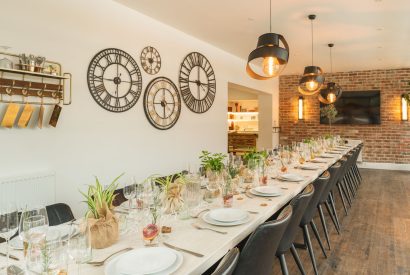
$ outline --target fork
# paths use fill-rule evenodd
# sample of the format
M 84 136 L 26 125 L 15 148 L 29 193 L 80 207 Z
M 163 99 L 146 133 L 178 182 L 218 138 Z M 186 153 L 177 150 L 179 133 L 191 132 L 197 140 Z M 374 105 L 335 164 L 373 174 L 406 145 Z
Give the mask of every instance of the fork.
M 193 223 L 192 226 L 197 229 L 200 230 L 207 230 L 215 232 L 221 234 L 226 234 L 229 232 L 223 231 L 221 231 L 206 227 L 199 226 L 198 224 Z
M 123 252 L 128 251 L 134 249 L 130 247 L 128 247 L 113 253 L 104 259 L 105 260 L 100 261 L 88 262 L 88 264 L 96 266 L 100 266 L 104 265 L 104 264 L 108 259 L 117 254 Z

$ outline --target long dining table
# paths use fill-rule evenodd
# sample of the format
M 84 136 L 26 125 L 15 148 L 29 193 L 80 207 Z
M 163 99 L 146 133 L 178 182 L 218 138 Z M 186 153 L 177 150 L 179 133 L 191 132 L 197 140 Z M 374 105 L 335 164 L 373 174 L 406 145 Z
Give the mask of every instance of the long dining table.
M 162 241 L 173 245 L 177 247 L 187 249 L 204 255 L 199 257 L 183 252 L 183 260 L 182 264 L 174 274 L 201 274 L 207 270 L 220 260 L 230 249 L 236 246 L 256 229 L 260 225 L 282 208 L 293 198 L 298 194 L 309 184 L 313 182 L 325 171 L 350 151 L 360 144 L 361 140 L 349 140 L 348 147 L 339 154 L 335 154 L 333 158 L 326 158 L 326 163 L 316 163 L 320 168 L 316 170 L 305 170 L 294 168 L 290 168 L 289 173 L 296 173 L 304 177 L 304 180 L 299 182 L 286 182 L 273 179 L 268 179 L 268 184 L 279 186 L 283 192 L 282 196 L 268 198 L 255 196 L 247 196 L 240 194 L 234 196 L 233 207 L 242 209 L 250 212 L 250 221 L 241 225 L 226 227 L 220 227 L 211 225 L 204 222 L 201 217 L 182 220 L 178 220 L 172 224 L 172 232 L 168 234 L 163 234 Z M 125 248 L 140 248 L 144 247 L 140 232 L 132 231 L 120 236 L 118 242 L 108 248 L 102 249 L 93 249 L 93 261 L 100 261 L 115 252 Z M 94 275 L 104 274 L 104 266 L 94 266 L 87 264 L 82 264 L 81 269 L 81 274 Z M 15 250 L 11 249 L 11 254 L 15 256 L 19 257 L 20 261 L 10 260 L 10 264 L 17 264 L 24 267 L 23 255 L 22 251 Z M 219 234 L 215 232 L 207 230 L 198 230 L 191 225 L 194 223 L 218 230 L 226 231 L 228 234 Z M 216 199 L 213 203 L 206 208 L 217 208 L 222 206 L 222 200 Z M 77 267 L 74 263 L 70 263 L 68 269 L 68 274 L 76 274 Z M 0 244 L 0 252 L 5 252 L 5 243 Z M 0 267 L 5 264 L 5 257 L 0 257 Z M 158 246 L 164 246 L 162 242 Z

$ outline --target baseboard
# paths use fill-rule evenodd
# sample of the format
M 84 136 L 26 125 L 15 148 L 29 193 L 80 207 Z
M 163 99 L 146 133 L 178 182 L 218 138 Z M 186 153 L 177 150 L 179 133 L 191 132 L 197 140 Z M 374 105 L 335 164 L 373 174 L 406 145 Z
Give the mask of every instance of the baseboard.
M 359 168 L 376 169 L 391 170 L 395 170 L 410 171 L 410 164 L 405 164 L 387 163 L 383 163 L 363 162 L 358 162 L 358 166 Z

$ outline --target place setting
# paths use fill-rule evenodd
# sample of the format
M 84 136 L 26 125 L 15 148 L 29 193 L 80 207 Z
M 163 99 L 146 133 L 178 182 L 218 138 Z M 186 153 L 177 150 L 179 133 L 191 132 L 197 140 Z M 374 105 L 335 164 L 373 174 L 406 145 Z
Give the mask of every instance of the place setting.
M 204 213 L 201 217 L 204 222 L 211 225 L 218 226 L 227 227 L 241 225 L 246 223 L 251 220 L 250 214 L 248 211 L 236 208 L 219 208 L 217 209 L 213 209 L 208 212 Z

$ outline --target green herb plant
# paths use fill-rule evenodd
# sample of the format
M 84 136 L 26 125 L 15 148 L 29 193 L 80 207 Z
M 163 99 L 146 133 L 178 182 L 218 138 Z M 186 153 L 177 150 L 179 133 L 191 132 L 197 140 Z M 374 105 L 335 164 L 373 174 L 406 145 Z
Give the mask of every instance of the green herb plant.
M 201 164 L 205 171 L 210 170 L 214 172 L 220 172 L 224 169 L 225 165 L 224 164 L 224 160 L 226 157 L 226 155 L 221 153 L 211 153 L 205 150 L 204 149 L 199 157 L 200 161 L 201 159 Z
M 330 131 L 331 131 L 331 125 L 335 120 L 336 117 L 338 113 L 334 105 L 335 104 L 330 104 L 324 107 L 320 108 L 320 115 L 321 117 L 325 117 L 328 119 Z
M 104 209 L 112 209 L 112 203 L 115 198 L 114 192 L 118 187 L 118 180 L 124 173 L 116 177 L 105 189 L 96 176 L 94 185 L 89 185 L 87 193 L 79 191 L 83 196 L 88 206 L 88 209 L 86 213 L 87 218 L 91 217 L 97 219 L 101 218 Z

